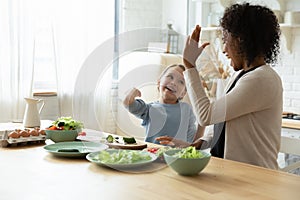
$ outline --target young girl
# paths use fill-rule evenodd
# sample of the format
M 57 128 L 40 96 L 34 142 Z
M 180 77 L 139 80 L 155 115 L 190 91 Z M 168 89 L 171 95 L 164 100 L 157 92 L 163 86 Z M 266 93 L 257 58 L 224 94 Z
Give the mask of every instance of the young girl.
M 141 97 L 141 93 L 138 89 L 134 88 L 129 92 L 123 102 L 128 111 L 142 120 L 142 124 L 146 129 L 146 135 L 145 142 L 158 143 L 160 142 L 155 139 L 161 136 L 169 136 L 175 139 L 179 139 L 185 142 L 189 143 L 193 142 L 195 138 L 202 136 L 202 132 L 197 134 L 196 120 L 191 106 L 187 103 L 179 101 L 185 96 L 186 92 L 185 81 L 183 76 L 184 66 L 179 64 L 175 64 L 167 67 L 162 73 L 158 81 L 159 98 L 157 101 L 147 104 L 141 99 L 136 99 L 136 97 Z

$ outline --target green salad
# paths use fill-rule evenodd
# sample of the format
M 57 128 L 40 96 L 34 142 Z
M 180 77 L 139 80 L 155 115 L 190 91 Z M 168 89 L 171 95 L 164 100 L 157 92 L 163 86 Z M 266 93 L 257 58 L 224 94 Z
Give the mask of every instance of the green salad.
M 61 117 L 52 123 L 52 125 L 47 129 L 50 130 L 74 130 L 83 128 L 83 123 L 79 121 L 75 120 L 71 117 Z
M 182 149 L 178 152 L 174 154 L 175 157 L 182 158 L 191 158 L 195 159 L 196 158 L 201 158 L 206 156 L 202 153 L 202 152 L 198 150 L 194 147 L 192 146 L 190 146 Z
M 98 155 L 93 158 L 94 161 L 99 161 L 105 164 L 127 164 L 138 163 L 138 162 L 151 160 L 151 156 L 147 153 L 141 151 L 123 150 L 119 150 L 119 151 L 111 153 L 110 153 L 107 151 L 101 151 Z

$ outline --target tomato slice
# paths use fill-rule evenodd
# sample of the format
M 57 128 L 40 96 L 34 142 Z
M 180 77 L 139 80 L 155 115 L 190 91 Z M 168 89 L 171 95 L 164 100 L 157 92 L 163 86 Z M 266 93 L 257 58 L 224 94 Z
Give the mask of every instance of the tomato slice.
M 156 148 L 152 147 L 154 148 L 150 148 L 147 150 L 151 153 L 156 153 L 158 150 L 158 148 Z
M 46 129 L 49 130 L 58 130 L 56 126 L 53 125 L 48 128 Z
M 78 133 L 79 136 L 86 136 L 86 132 L 83 131 L 83 132 Z

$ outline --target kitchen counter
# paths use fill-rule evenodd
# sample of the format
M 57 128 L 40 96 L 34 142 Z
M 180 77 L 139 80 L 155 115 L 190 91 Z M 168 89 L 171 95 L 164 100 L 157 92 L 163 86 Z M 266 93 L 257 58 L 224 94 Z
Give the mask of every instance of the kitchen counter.
M 233 161 L 212 157 L 208 165 L 198 176 L 188 177 L 178 175 L 163 163 L 152 169 L 153 170 L 127 172 L 114 170 L 96 165 L 84 159 L 73 159 L 53 156 L 44 150 L 42 145 L 35 146 L 23 146 L 0 148 L 1 177 L 0 199 L 47 200 L 63 200 L 67 199 L 78 200 L 86 199 L 90 200 L 97 199 L 128 199 L 132 200 L 137 199 L 202 199 L 239 199 L 299 199 L 300 195 L 299 185 L 300 181 L 300 176 L 295 175 L 275 170 L 268 169 Z M 53 142 L 45 140 L 48 145 Z
M 282 121 L 282 127 L 287 128 L 300 129 L 300 120 L 287 119 L 283 118 Z

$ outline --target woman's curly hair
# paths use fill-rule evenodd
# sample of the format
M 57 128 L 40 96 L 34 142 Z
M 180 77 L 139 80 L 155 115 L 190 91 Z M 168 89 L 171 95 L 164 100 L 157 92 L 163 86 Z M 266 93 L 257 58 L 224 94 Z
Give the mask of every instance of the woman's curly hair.
M 273 12 L 273 11 L 266 7 L 258 5 L 251 5 L 248 3 L 244 3 L 242 4 L 234 4 L 227 8 L 226 9 L 223 16 L 220 20 L 220 24 L 224 31 L 228 31 L 232 36 L 240 39 L 240 50 L 242 54 L 246 57 L 248 65 L 258 56 L 264 56 L 266 62 L 270 64 L 276 63 L 279 52 L 280 46 L 280 35 L 281 33 L 277 18 Z

